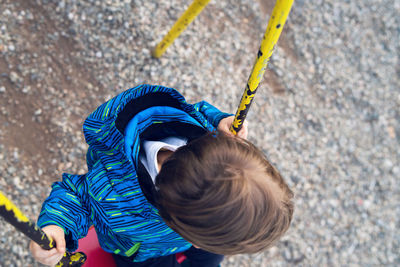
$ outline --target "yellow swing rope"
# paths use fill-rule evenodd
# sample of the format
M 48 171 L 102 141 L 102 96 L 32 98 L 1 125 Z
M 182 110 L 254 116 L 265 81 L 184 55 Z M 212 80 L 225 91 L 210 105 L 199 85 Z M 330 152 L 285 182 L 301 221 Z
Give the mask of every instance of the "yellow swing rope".
M 234 120 L 230 129 L 231 132 L 236 135 L 241 128 L 256 92 L 265 72 L 267 66 L 286 21 L 294 0 L 277 0 L 276 4 L 274 8 L 261 44 L 257 57 L 239 105 Z
M 158 58 L 162 56 L 165 51 L 173 42 L 187 27 L 198 15 L 211 0 L 194 0 L 192 3 L 180 18 L 176 22 L 171 29 L 159 44 L 155 48 L 152 53 L 153 57 Z
M 4 208 L 4 213 L 7 212 L 11 214 L 17 221 L 22 222 L 29 222 L 29 219 L 12 203 L 0 190 L 0 206 L 1 212 Z M 3 212 L 0 213 L 3 214 Z

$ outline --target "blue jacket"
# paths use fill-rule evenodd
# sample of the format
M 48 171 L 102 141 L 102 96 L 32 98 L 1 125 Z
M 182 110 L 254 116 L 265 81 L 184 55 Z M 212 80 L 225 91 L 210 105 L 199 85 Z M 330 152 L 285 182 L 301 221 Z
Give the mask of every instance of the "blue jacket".
M 98 107 L 84 122 L 83 129 L 86 141 L 89 146 L 87 153 L 88 172 L 83 175 L 63 174 L 63 180 L 53 184 L 51 193 L 44 203 L 38 221 L 38 226 L 57 225 L 63 228 L 66 234 L 67 248 L 71 252 L 77 249 L 78 240 L 86 235 L 90 226 L 94 224 L 101 247 L 109 252 L 134 258 L 134 261 L 144 261 L 150 258 L 164 256 L 187 250 L 191 245 L 164 223 L 153 203 L 145 196 L 140 174 L 138 158 L 141 140 L 156 139 L 174 135 L 193 139 L 209 131 L 214 131 L 221 119 L 230 115 L 222 112 L 204 101 L 191 105 L 175 89 L 159 86 L 141 85 L 122 93 Z

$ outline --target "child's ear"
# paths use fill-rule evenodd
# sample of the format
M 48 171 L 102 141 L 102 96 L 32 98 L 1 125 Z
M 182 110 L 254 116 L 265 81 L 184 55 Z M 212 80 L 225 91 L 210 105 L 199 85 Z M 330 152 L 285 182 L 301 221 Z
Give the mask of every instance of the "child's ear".
M 193 247 L 197 248 L 195 249 L 199 249 L 201 248 L 197 246 L 192 243 L 191 243 Z

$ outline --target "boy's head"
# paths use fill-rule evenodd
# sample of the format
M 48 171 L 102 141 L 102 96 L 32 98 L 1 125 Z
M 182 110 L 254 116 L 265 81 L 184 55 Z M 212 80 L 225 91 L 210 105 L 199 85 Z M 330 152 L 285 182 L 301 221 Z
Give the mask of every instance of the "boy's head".
M 189 242 L 207 251 L 225 255 L 243 253 L 252 253 L 261 251 L 269 247 L 284 234 L 290 224 L 293 212 L 292 193 L 277 170 L 270 164 L 262 152 L 248 141 L 220 133 L 216 135 L 209 134 L 197 139 L 178 149 L 162 166 L 161 170 L 156 179 L 156 184 L 159 189 L 159 195 L 160 213 L 167 224 Z

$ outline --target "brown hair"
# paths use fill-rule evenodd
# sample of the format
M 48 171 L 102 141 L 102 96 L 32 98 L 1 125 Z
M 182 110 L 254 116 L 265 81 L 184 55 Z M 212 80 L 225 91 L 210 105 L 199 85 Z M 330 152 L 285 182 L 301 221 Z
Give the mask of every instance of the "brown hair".
M 207 251 L 227 255 L 243 253 L 253 253 L 261 251 L 269 247 L 284 234 L 291 222 L 293 211 L 292 192 L 279 173 L 268 161 L 264 154 L 252 144 L 246 140 L 219 133 L 217 134 L 208 134 L 197 139 L 178 149 L 162 166 L 161 170 L 156 179 L 156 184 L 159 189 L 159 195 L 160 213 L 167 224 L 189 242 Z

